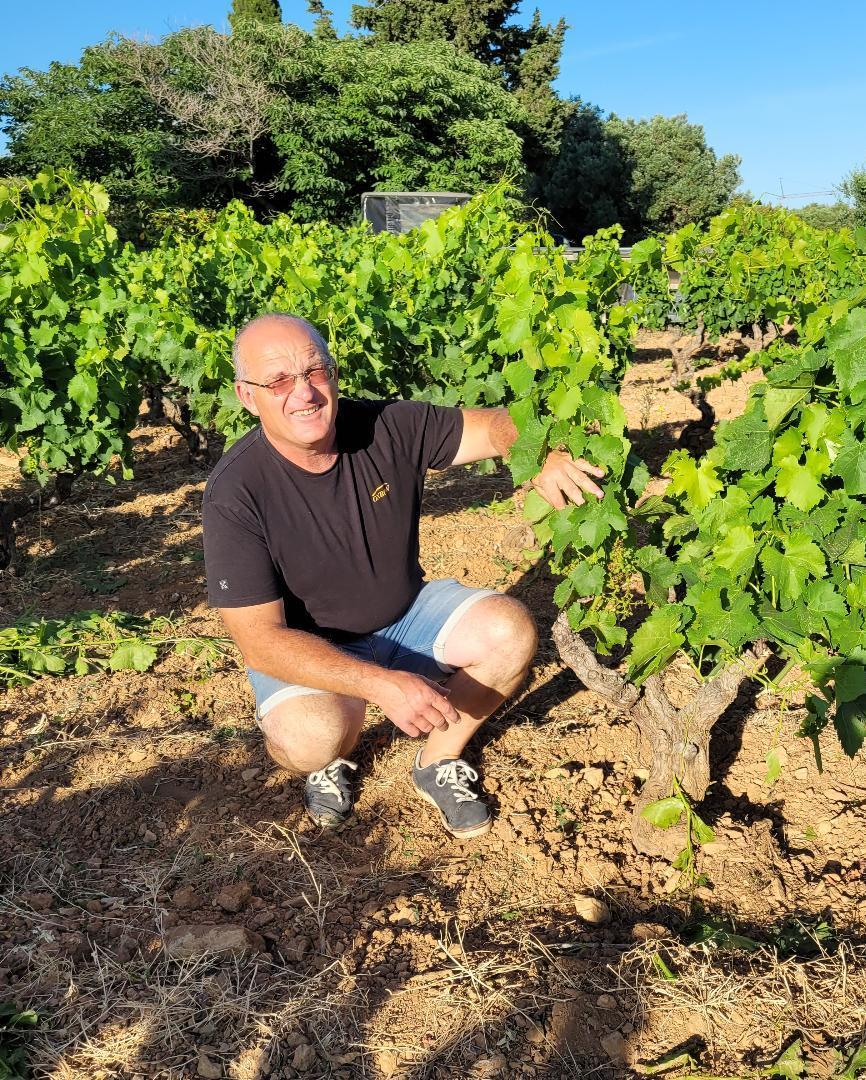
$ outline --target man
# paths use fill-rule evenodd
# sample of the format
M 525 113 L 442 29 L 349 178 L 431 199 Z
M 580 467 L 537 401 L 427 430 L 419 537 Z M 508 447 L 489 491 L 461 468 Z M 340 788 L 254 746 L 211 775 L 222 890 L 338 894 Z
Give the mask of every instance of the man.
M 336 828 L 351 816 L 353 753 L 370 701 L 409 737 L 427 736 L 413 763 L 416 792 L 435 806 L 448 833 L 463 839 L 487 833 L 492 821 L 475 772 L 460 756 L 473 732 L 523 681 L 537 645 L 534 622 L 522 603 L 489 590 L 470 589 L 452 580 L 425 583 L 418 561 L 418 529 L 425 471 L 505 455 L 518 436 L 506 409 L 437 408 L 424 403 L 338 400 L 336 367 L 319 332 L 303 319 L 272 313 L 250 321 L 237 335 L 233 352 L 238 398 L 261 423 L 222 458 L 206 486 L 203 512 L 208 594 L 242 653 L 256 697 L 257 717 L 271 758 L 292 773 L 306 776 L 304 807 L 318 825 Z M 556 508 L 602 494 L 592 479 L 604 471 L 560 452 L 551 453 L 533 486 Z

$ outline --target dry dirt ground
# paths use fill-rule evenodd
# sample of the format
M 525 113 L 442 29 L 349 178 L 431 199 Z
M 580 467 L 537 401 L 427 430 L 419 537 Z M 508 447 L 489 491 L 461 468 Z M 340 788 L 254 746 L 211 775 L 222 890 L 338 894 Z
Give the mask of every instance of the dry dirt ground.
M 633 1077 L 669 1051 L 689 1048 L 701 1071 L 753 1076 L 799 1034 L 819 1076 L 833 1074 L 835 1050 L 862 1039 L 866 1022 L 866 770 L 826 739 L 823 776 L 778 699 L 746 691 L 718 725 L 714 739 L 714 783 L 704 809 L 718 839 L 699 859 L 707 881 L 690 894 L 667 863 L 636 854 L 629 838 L 629 815 L 645 771 L 635 731 L 561 665 L 549 637 L 552 583 L 541 569 L 513 566 L 514 530 L 521 525 L 507 477 L 456 470 L 430 478 L 422 527 L 422 560 L 429 574 L 503 590 L 529 604 L 541 629 L 541 647 L 526 690 L 491 721 L 470 749 L 497 807 L 490 836 L 465 844 L 449 839 L 409 786 L 413 745 L 371 710 L 358 758 L 363 783 L 355 823 L 336 835 L 319 833 L 300 811 L 300 785 L 267 759 L 253 721 L 253 698 L 234 652 L 207 661 L 168 653 L 148 672 L 47 679 L 4 692 L 0 787 L 0 1001 L 35 1007 L 43 1021 L 26 1039 L 33 1075 L 63 1080 L 298 1077 Z M 3 625 L 26 613 L 53 615 L 88 608 L 173 616 L 186 635 L 221 635 L 219 620 L 205 607 L 199 509 L 204 481 L 170 428 L 145 426 L 135 432 L 136 480 L 128 484 L 83 483 L 69 504 L 22 524 L 18 570 L 0 583 Z M 662 338 L 645 338 L 622 394 L 639 447 L 657 467 L 691 411 L 686 399 L 665 387 L 669 362 Z M 765 938 L 789 916 L 833 923 L 840 942 L 807 958 L 688 947 L 680 934 L 685 923 L 705 914 L 732 918 L 739 932 Z M 741 410 L 745 386 L 713 392 L 721 416 Z M 765 755 L 776 744 L 786 763 L 775 786 L 765 784 Z M 201 955 L 202 943 L 228 951 Z

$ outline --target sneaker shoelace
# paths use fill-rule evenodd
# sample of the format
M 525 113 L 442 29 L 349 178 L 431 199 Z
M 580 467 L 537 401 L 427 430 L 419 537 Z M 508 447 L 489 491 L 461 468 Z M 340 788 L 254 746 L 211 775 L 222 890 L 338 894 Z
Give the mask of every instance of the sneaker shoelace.
M 469 782 L 474 782 L 478 780 L 478 773 L 461 760 L 456 760 L 446 764 L 438 766 L 436 770 L 435 782 L 438 787 L 449 786 L 457 802 L 477 801 L 478 795 L 465 785 Z
M 339 777 L 339 771 L 342 766 L 346 766 L 353 770 L 357 769 L 357 764 L 349 760 L 337 758 L 323 769 L 308 775 L 308 783 L 324 793 L 335 795 L 342 800 L 344 794 L 336 782 Z

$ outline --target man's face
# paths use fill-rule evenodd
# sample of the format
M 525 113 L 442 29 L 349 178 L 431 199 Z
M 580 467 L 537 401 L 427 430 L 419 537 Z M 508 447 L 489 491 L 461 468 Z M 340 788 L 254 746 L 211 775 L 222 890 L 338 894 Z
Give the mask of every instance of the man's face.
M 273 394 L 270 390 L 241 381 L 235 383 L 236 394 L 247 409 L 259 418 L 266 435 L 275 447 L 291 459 L 296 452 L 302 457 L 309 452 L 327 453 L 333 450 L 338 397 L 336 379 L 321 386 L 299 378 L 289 393 Z M 330 362 L 304 327 L 277 321 L 266 320 L 246 331 L 241 340 L 241 353 L 244 365 L 244 378 L 257 383 L 272 383 L 284 376 L 300 374 Z

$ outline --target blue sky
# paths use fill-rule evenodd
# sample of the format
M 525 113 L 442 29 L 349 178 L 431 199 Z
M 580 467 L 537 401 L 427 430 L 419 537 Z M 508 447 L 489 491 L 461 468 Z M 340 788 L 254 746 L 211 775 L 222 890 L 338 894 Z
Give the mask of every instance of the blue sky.
M 834 201 L 833 188 L 849 170 L 866 163 L 866 4 L 861 0 L 830 0 L 821 5 L 792 0 L 784 4 L 758 0 L 728 0 L 727 4 L 672 0 L 663 4 L 637 0 L 579 5 L 565 0 L 538 0 L 543 19 L 552 22 L 562 16 L 569 22 L 558 89 L 564 96 L 575 95 L 622 116 L 686 113 L 691 121 L 702 124 L 716 153 L 739 153 L 744 187 L 767 201 L 782 188 L 786 194 L 818 193 L 785 202 L 791 207 L 810 201 Z M 223 28 L 231 0 L 77 0 L 33 0 L 29 3 L 3 2 L 0 72 L 12 72 L 23 66 L 43 69 L 53 59 L 75 62 L 84 46 L 102 39 L 112 30 L 153 39 L 187 25 L 207 23 Z M 284 0 L 284 20 L 310 26 L 306 3 Z M 351 0 L 333 0 L 331 6 L 339 29 L 346 29 Z M 524 4 L 527 20 L 535 5 Z

